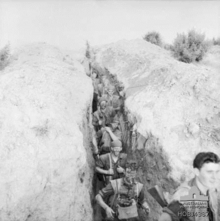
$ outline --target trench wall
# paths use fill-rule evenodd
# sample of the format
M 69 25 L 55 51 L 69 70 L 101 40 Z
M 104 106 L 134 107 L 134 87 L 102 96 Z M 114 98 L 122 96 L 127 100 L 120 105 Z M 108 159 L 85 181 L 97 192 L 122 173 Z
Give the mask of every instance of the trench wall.
M 93 217 L 93 210 L 91 204 L 93 172 L 93 160 L 88 141 L 89 133 L 89 118 L 88 109 L 91 105 L 93 89 L 91 81 L 85 74 L 83 66 L 75 60 L 55 47 L 44 44 L 32 44 L 17 50 L 13 56 L 11 62 L 0 74 L 0 162 L 1 170 L 0 193 L 1 197 L 0 208 L 0 220 L 9 221 L 61 221 L 91 221 Z
M 220 111 L 219 100 L 220 91 L 218 86 L 220 79 L 218 73 L 207 67 L 202 67 L 192 64 L 185 64 L 174 60 L 169 52 L 159 47 L 142 40 L 134 40 L 130 41 L 121 41 L 95 49 L 95 58 L 100 67 L 106 69 L 124 83 L 126 91 L 126 98 L 125 107 L 136 117 L 136 144 L 129 148 L 130 153 L 139 159 L 142 164 L 142 168 L 139 172 L 139 179 L 144 183 L 147 199 L 152 209 L 151 217 L 147 217 L 142 216 L 141 220 L 148 220 L 152 221 L 156 220 L 161 212 L 161 208 L 148 193 L 147 189 L 157 184 L 162 186 L 163 190 L 171 193 L 181 182 L 188 180 L 193 177 L 192 160 L 197 153 L 203 151 L 211 151 L 220 155 L 220 150 L 217 132 L 220 127 L 219 115 Z

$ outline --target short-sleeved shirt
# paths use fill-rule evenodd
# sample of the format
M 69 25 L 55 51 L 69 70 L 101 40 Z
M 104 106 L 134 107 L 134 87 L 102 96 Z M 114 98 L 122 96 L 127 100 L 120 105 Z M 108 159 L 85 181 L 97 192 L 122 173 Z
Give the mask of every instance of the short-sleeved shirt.
M 103 198 L 107 198 L 114 195 L 114 190 L 111 183 L 108 184 L 108 185 L 99 191 L 99 193 L 102 197 Z M 142 188 L 138 196 L 137 195 L 138 202 L 139 204 L 143 204 L 145 202 L 144 189 L 145 188 Z M 120 190 L 118 190 L 119 195 L 121 193 L 127 193 L 129 189 L 128 188 L 122 181 L 122 185 L 120 186 Z M 133 195 L 132 199 L 133 197 L 134 199 L 137 194 L 136 188 L 137 188 L 135 184 L 132 188 L 133 189 L 132 193 L 133 191 Z
M 97 127 L 98 125 L 99 127 L 99 119 L 102 120 L 102 126 L 104 126 L 108 125 L 113 122 L 113 119 L 115 115 L 115 112 L 113 108 L 111 107 L 107 107 L 105 111 L 104 112 L 104 113 L 99 110 L 97 110 L 97 111 L 93 113 L 93 118 L 92 122 L 93 126 Z
M 100 156 L 98 161 L 96 162 L 96 166 L 102 168 L 100 169 L 109 170 L 110 168 L 110 163 L 109 154 L 110 154 L 112 164 L 112 168 L 114 172 L 114 174 L 111 179 L 117 179 L 122 177 L 125 175 L 122 173 L 118 173 L 117 171 L 117 167 L 119 166 L 125 169 L 127 158 L 127 154 L 123 153 L 120 153 L 118 160 L 115 162 L 114 162 L 110 153 L 105 154 Z
M 113 131 L 113 133 L 118 139 L 119 140 L 121 141 L 122 139 L 122 133 L 120 129 L 115 129 L 117 130 Z
M 123 118 L 122 114 L 118 115 L 115 115 L 114 120 L 113 118 L 113 122 L 118 122 L 118 129 L 120 132 L 121 133 L 117 135 L 119 136 L 115 135 L 118 137 L 120 137 L 119 139 L 121 140 L 123 144 L 126 143 L 128 138 L 127 137 L 126 125 Z
M 119 140 L 121 141 L 122 139 L 122 135 L 121 131 L 117 128 L 113 131 L 112 132 L 118 139 Z M 104 134 L 108 134 L 110 136 L 108 132 L 106 131 L 98 130 L 100 131 L 97 131 L 96 135 L 97 139 L 100 139 L 103 135 Z

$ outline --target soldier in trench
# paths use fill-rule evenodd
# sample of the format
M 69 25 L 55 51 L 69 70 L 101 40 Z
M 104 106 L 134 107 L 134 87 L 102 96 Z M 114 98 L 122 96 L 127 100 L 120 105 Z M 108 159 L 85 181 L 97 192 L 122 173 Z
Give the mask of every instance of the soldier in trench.
M 123 106 L 122 106 L 120 101 L 118 100 L 119 101 L 115 101 L 112 106 L 113 106 L 113 107 L 115 111 L 115 115 L 113 120 L 114 122 L 118 122 L 118 128 L 121 133 L 121 138 L 124 149 L 127 146 L 128 142 L 128 133 L 130 133 L 126 130 L 128 130 L 127 125 L 128 122 L 125 121 L 123 114 Z
M 94 127 L 96 132 L 97 132 L 103 127 L 108 126 L 112 121 L 113 123 L 113 117 L 115 116 L 115 112 L 113 108 L 109 106 L 108 107 L 108 102 L 106 97 L 101 97 L 99 100 L 99 105 L 97 111 L 96 110 L 93 114 L 93 118 L 92 123 Z
M 119 126 L 119 122 L 115 120 L 114 121 L 115 111 L 112 107 L 106 107 L 107 105 L 106 99 L 102 98 L 102 100 L 100 100 L 100 111 L 98 110 L 94 113 L 93 118 L 93 125 L 95 129 L 96 127 L 96 133 L 97 134 L 93 133 L 93 140 L 94 150 L 95 150 L 94 154 L 102 154 L 109 153 L 110 151 L 110 147 L 111 141 L 118 140 L 116 139 L 121 140 L 121 132 Z
M 99 131 L 97 133 L 97 139 L 100 140 L 99 145 L 99 153 L 100 155 L 105 154 L 110 152 L 110 150 L 111 142 L 117 140 L 121 141 L 121 132 L 119 128 L 119 122 L 112 122 L 114 123 L 110 123 L 109 127 L 104 127 Z
M 115 140 L 111 142 L 111 152 L 106 154 L 101 155 L 97 161 L 96 162 L 96 172 L 103 175 L 104 179 L 103 178 L 104 186 L 105 186 L 112 180 L 120 178 L 124 176 L 126 162 L 127 160 L 127 154 L 123 153 L 121 153 L 122 149 L 122 145 L 121 141 L 117 140 Z
M 100 82 L 101 84 L 97 71 L 93 70 L 95 71 L 93 71 L 91 76 L 94 90 L 93 98 L 92 109 L 93 113 L 97 110 L 98 106 L 98 100 L 101 95 L 100 92 L 101 94 L 100 87 Z
M 122 91 L 119 92 L 119 90 L 123 90 L 124 88 L 122 83 L 117 83 L 116 79 L 113 83 L 115 84 L 108 87 L 108 95 L 110 102 L 109 100 L 109 105 L 113 108 L 114 112 L 114 117 L 113 122 L 115 123 L 114 126 L 115 127 L 111 127 L 112 131 L 118 138 L 118 139 L 122 140 L 123 147 L 126 146 L 127 140 L 126 131 L 126 127 L 125 125 L 126 123 L 123 116 L 124 104 L 124 98 Z M 117 121 L 117 126 L 116 124 Z
M 118 82 L 115 86 L 116 88 L 116 92 L 117 90 L 118 94 L 121 104 L 121 106 L 124 106 L 124 102 L 126 98 L 126 94 L 124 88 L 125 90 L 123 83 L 122 82 Z
M 115 102 L 116 103 L 119 103 L 120 107 L 123 107 L 124 105 L 125 96 L 124 87 L 122 83 L 116 83 L 112 85 L 109 85 L 106 90 L 107 95 L 108 93 L 109 100 L 109 104 L 113 106 Z
M 106 220 L 112 220 L 116 221 L 121 220 L 128 221 L 135 221 L 139 220 L 138 217 L 138 206 L 145 210 L 147 214 L 151 211 L 145 199 L 143 184 L 136 181 L 137 163 L 133 160 L 128 160 L 126 164 L 125 173 L 125 177 L 119 179 L 111 180 L 109 184 L 101 190 L 99 192 L 96 196 L 96 199 L 99 205 L 105 210 L 106 214 Z M 108 202 L 104 201 L 105 197 L 110 197 Z

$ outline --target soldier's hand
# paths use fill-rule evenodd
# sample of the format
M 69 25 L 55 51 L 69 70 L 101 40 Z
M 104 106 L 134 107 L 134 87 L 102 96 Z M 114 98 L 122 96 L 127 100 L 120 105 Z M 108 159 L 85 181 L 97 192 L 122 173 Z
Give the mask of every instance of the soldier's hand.
M 101 125 L 102 125 L 102 120 L 99 120 L 98 124 Z
M 101 129 L 102 133 L 106 130 L 105 129 L 103 126 Z
M 120 173 L 124 173 L 125 170 L 121 167 L 119 165 L 117 168 L 117 172 Z
M 148 214 L 150 213 L 150 207 L 149 206 L 145 201 L 143 205 L 142 203 L 142 207 L 145 211 L 147 215 Z
M 124 91 L 120 91 L 119 94 L 122 98 L 123 97 L 125 96 L 125 92 Z
M 111 128 L 109 127 L 105 127 L 105 129 L 108 133 L 110 131 L 111 133 Z
M 172 220 L 171 216 L 167 213 L 163 212 L 165 213 L 161 213 L 163 214 L 159 217 L 158 221 L 172 221 Z
M 116 213 L 109 207 L 107 207 L 105 211 L 106 211 L 107 218 L 114 218 L 113 214 Z
M 144 208 L 146 214 L 149 214 L 150 212 L 150 208 Z
M 108 175 L 114 175 L 114 173 L 113 169 L 109 169 L 108 171 Z
M 164 192 L 164 197 L 168 204 L 170 203 L 172 199 L 171 198 L 171 194 L 170 196 L 169 192 Z

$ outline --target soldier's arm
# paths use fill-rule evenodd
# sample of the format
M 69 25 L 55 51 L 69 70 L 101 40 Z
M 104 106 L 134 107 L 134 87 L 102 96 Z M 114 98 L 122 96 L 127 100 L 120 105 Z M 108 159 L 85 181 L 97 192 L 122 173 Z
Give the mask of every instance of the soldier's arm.
M 107 170 L 103 169 L 106 163 L 105 161 L 106 161 L 105 155 L 102 156 L 101 155 L 99 159 L 96 163 L 96 172 L 107 175 L 113 175 L 111 170 Z
M 99 194 L 96 195 L 96 200 L 101 207 L 106 210 L 108 207 L 108 206 L 104 201 L 101 195 Z
M 94 128 L 93 127 L 92 134 L 92 138 L 93 150 L 93 154 L 98 154 L 99 152 L 97 141 L 96 133 Z
M 186 188 L 179 188 L 172 197 L 171 201 L 167 207 L 163 208 L 163 212 L 159 219 L 159 221 L 179 221 L 186 210 L 182 204 L 180 202 L 180 197 L 188 194 L 188 189 Z
M 186 210 L 182 204 L 178 201 L 172 201 L 167 207 L 163 208 L 163 213 L 160 219 L 159 220 L 159 221 L 163 221 L 168 219 L 168 221 L 177 221 L 182 220 L 181 218 L 183 217 L 187 218 L 186 215 Z
M 148 213 L 150 213 L 150 208 L 148 204 L 145 199 L 144 190 L 144 189 L 143 187 L 139 194 L 138 199 L 138 201 L 142 208 Z
M 97 111 L 93 113 L 92 124 L 95 128 L 96 128 L 102 125 L 103 124 L 103 120 L 101 119 L 100 118 L 100 110 L 99 107 Z
M 99 167 L 96 167 L 96 172 L 107 175 L 113 175 L 110 170 L 105 170 Z
M 114 132 L 114 134 L 117 138 L 118 140 L 122 141 L 122 132 L 118 129 L 117 128 Z
M 99 121 L 99 120 L 98 116 L 97 111 L 93 113 L 93 117 L 92 122 L 93 126 L 97 126 Z
M 158 220 L 159 221 L 172 221 L 172 220 L 171 216 L 167 213 L 162 213 L 162 214 Z
M 110 127 L 105 127 L 106 131 L 107 132 L 108 132 L 110 136 L 113 141 L 118 140 L 118 138 L 112 131 Z
M 104 202 L 103 197 L 111 195 L 115 194 L 114 193 L 114 191 L 111 185 L 112 184 L 108 184 L 107 186 L 100 191 L 99 192 L 96 196 L 96 200 L 101 207 L 106 211 L 106 214 L 108 218 L 113 218 L 113 214 L 116 213 Z

